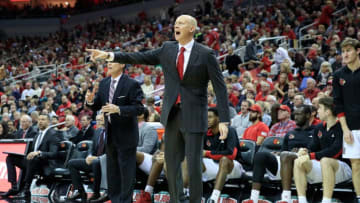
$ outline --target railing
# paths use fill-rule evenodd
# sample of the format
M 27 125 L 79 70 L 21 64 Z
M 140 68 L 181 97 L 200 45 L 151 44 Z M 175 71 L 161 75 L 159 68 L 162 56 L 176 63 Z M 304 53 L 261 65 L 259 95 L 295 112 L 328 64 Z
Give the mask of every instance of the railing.
M 316 22 L 312 23 L 308 25 L 304 26 L 303 27 L 299 29 L 299 46 L 298 46 L 301 50 L 302 46 L 302 41 L 303 41 L 302 37 L 303 39 L 302 35 L 302 31 L 316 24 Z
M 302 41 L 304 40 L 302 34 L 303 30 L 308 29 L 308 28 L 313 26 L 318 22 L 314 22 L 312 23 L 304 26 L 299 29 L 299 46 L 298 44 L 299 49 L 302 49 Z M 348 7 L 344 7 L 344 8 L 338 10 L 332 13 L 332 16 L 335 16 L 340 13 L 348 9 L 346 8 Z

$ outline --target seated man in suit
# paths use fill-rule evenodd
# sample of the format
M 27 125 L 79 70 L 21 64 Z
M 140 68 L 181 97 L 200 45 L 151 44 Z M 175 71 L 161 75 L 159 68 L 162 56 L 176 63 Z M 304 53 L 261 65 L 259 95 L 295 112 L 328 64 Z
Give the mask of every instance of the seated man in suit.
M 144 113 L 138 116 L 137 116 L 139 128 L 139 139 L 137 149 L 138 152 L 142 152 L 150 154 L 152 154 L 156 151 L 158 138 L 156 129 L 148 123 L 149 112 L 147 108 L 144 108 Z
M 75 126 L 75 119 L 73 115 L 66 115 L 65 120 L 65 126 L 62 130 L 64 131 L 64 138 L 68 140 L 75 136 L 79 133 L 79 129 Z
M 18 193 L 17 183 L 16 178 L 16 171 L 15 166 L 17 166 L 21 165 L 23 161 L 23 157 L 21 157 L 9 154 L 6 159 L 7 168 L 8 174 L 8 180 L 11 184 L 11 189 L 2 196 L 10 196 Z M 20 120 L 20 128 L 15 134 L 15 138 L 17 139 L 30 138 L 34 138 L 34 136 L 38 133 L 33 129 L 32 125 L 32 121 L 31 117 L 27 115 L 23 115 Z M 22 182 L 21 179 L 20 182 Z
M 91 153 L 84 159 L 73 159 L 69 161 L 68 166 L 72 179 L 73 186 L 79 191 L 68 198 L 68 200 L 76 200 L 77 198 L 81 198 L 82 202 L 87 202 L 87 196 L 87 195 L 81 182 L 81 176 L 79 171 L 92 172 L 94 173 L 94 177 L 93 188 L 94 193 L 92 197 L 88 201 L 93 202 L 101 202 L 105 200 L 107 196 L 100 197 L 101 172 L 100 158 L 105 152 L 105 148 L 106 132 L 103 125 L 104 121 L 103 113 L 96 116 L 97 124 L 96 122 L 97 127 L 96 132 L 92 139 L 93 143 L 93 149 Z M 88 116 L 83 116 L 83 118 Z
M 87 115 L 84 115 L 80 120 L 82 128 L 75 137 L 71 137 L 69 140 L 73 142 L 74 144 L 78 144 L 80 142 L 84 140 L 92 140 L 92 139 L 94 135 L 94 130 L 91 125 L 90 122 L 91 122 L 91 118 Z
M 20 129 L 16 131 L 15 136 L 16 139 L 33 138 L 37 133 L 37 132 L 32 126 L 32 118 L 28 115 L 23 115 L 20 119 Z
M 35 137 L 33 143 L 28 150 L 30 151 L 25 157 L 17 156 L 17 161 L 8 164 L 9 172 L 16 166 L 24 170 L 25 174 L 23 191 L 17 196 L 22 198 L 26 198 L 30 197 L 30 185 L 35 174 L 41 173 L 44 166 L 54 167 L 56 163 L 55 161 L 58 157 L 58 148 L 61 141 L 61 136 L 53 129 L 49 128 L 50 119 L 47 114 L 42 114 L 39 116 L 38 123 L 39 133 Z M 16 181 L 16 173 L 14 169 L 13 173 L 9 174 L 9 180 Z M 17 194 L 20 191 L 11 189 L 6 196 Z

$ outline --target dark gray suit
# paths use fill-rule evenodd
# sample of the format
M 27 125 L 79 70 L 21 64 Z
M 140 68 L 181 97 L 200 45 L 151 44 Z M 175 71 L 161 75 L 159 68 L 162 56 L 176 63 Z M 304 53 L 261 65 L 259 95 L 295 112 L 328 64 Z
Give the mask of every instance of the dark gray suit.
M 189 61 L 184 74 L 183 80 L 181 80 L 178 74 L 176 63 L 179 47 L 178 42 L 165 42 L 161 48 L 145 52 L 128 53 L 116 52 L 114 60 L 121 63 L 138 64 L 147 64 L 152 65 L 161 64 L 165 79 L 165 88 L 161 118 L 161 122 L 165 127 L 165 159 L 167 163 L 167 175 L 171 197 L 171 202 L 179 202 L 179 194 L 182 189 L 180 162 L 187 156 L 190 183 L 189 187 L 190 191 L 190 202 L 196 203 L 201 202 L 202 193 L 201 168 L 201 163 L 203 144 L 203 135 L 207 130 L 207 92 L 208 82 L 210 79 L 216 93 L 217 105 L 221 122 L 229 122 L 229 112 L 226 88 L 221 71 L 213 51 L 207 47 L 195 42 L 191 51 Z M 174 105 L 179 93 L 181 96 L 181 104 L 179 107 Z

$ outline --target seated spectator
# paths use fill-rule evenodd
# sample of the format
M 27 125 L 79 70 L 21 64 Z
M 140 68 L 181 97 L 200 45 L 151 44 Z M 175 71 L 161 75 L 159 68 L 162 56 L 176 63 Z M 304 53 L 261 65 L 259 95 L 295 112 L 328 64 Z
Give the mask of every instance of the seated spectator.
M 238 116 L 237 114 L 231 121 L 231 127 L 235 128 L 238 136 L 238 139 L 241 139 L 243 136 L 244 131 L 249 127 L 251 126 L 251 121 L 250 123 L 249 118 L 250 112 L 249 114 L 249 109 L 251 105 L 249 101 L 247 100 L 243 100 L 241 104 L 241 111 Z
M 281 99 L 284 98 L 285 94 L 288 92 L 289 88 L 288 82 L 289 82 L 288 78 L 288 74 L 284 73 L 282 73 L 279 75 L 279 79 L 277 83 L 275 83 L 274 87 L 275 89 L 277 98 Z
M 144 110 L 143 114 L 137 116 L 139 128 L 139 139 L 137 149 L 138 152 L 145 152 L 143 153 L 153 154 L 156 150 L 158 137 L 156 129 L 148 123 L 149 114 L 149 110 L 145 107 Z
M 0 122 L 0 139 L 13 139 L 13 137 L 8 133 L 9 129 L 7 123 L 5 122 Z
M 73 115 L 66 115 L 65 120 L 65 127 L 61 129 L 63 132 L 64 139 L 69 140 L 78 135 L 79 131 L 79 130 L 75 125 L 75 119 Z
M 306 192 L 307 182 L 311 184 L 323 182 L 323 190 L 324 188 L 322 203 L 330 203 L 332 196 L 335 184 L 346 181 L 352 178 L 351 167 L 341 158 L 342 150 L 343 134 L 340 123 L 337 121 L 333 99 L 329 97 L 324 97 L 319 100 L 319 106 L 318 113 L 319 117 L 324 123 L 317 125 L 315 128 L 309 150 L 306 148 L 301 148 L 298 153 L 298 157 L 295 161 L 294 166 L 294 176 L 299 202 L 300 203 L 306 203 Z
M 269 74 L 271 73 L 271 66 L 273 62 L 271 61 L 269 57 L 273 54 L 272 53 L 271 49 L 265 49 L 264 51 L 263 58 L 261 60 L 261 64 L 259 65 L 260 71 L 261 73 L 263 69 L 264 70 Z
M 257 146 L 260 146 L 264 140 L 267 136 L 269 131 L 269 129 L 267 125 L 261 121 L 262 116 L 262 112 L 261 107 L 257 104 L 255 104 L 251 106 L 249 110 L 250 110 L 249 120 L 252 122 L 252 125 L 246 129 L 243 135 L 243 139 L 246 139 L 255 141 Z
M 319 73 L 317 77 L 318 84 L 317 85 L 321 91 L 322 90 L 327 86 L 328 78 L 332 75 L 332 71 L 331 64 L 328 62 L 326 61 L 322 63 L 321 66 Z
M 270 87 L 269 83 L 265 82 L 266 81 L 261 81 L 260 83 L 261 87 L 261 91 L 256 95 L 255 100 L 256 101 L 266 101 L 266 97 L 270 94 Z
M 228 70 L 228 72 L 230 75 L 233 74 L 237 76 L 239 76 L 239 64 L 242 64 L 242 61 L 239 55 L 235 54 L 234 54 L 232 46 L 228 46 L 228 54 L 225 58 L 224 60 L 225 62 L 225 66 L 224 68 Z
M 311 62 L 307 61 L 306 63 L 305 61 L 305 68 L 303 72 L 302 71 L 303 77 L 300 84 L 299 90 L 302 91 L 307 88 L 307 83 L 308 77 L 309 79 L 312 75 L 311 66 L 312 65 Z
M 304 95 L 305 93 L 305 98 L 309 99 L 310 101 L 311 102 L 313 98 L 315 98 L 320 91 L 317 87 L 316 89 L 316 81 L 312 78 L 308 78 L 307 81 L 307 86 L 305 90 L 303 90 Z
M 63 117 L 65 117 L 65 109 L 67 109 L 71 107 L 71 103 L 68 99 L 66 95 L 63 95 L 61 98 L 61 104 L 58 108 L 56 112 L 56 113 L 59 117 L 61 119 Z
M 151 82 L 151 77 L 150 75 L 146 75 L 144 78 L 144 82 L 141 86 L 142 90 L 146 96 L 147 97 L 153 96 L 149 94 L 154 91 L 154 87 L 152 83 Z
M 218 202 L 222 189 L 227 179 L 240 178 L 244 171 L 240 163 L 234 159 L 237 157 L 237 147 L 239 144 L 236 133 L 235 129 L 230 127 L 227 139 L 223 140 L 220 139 L 219 126 L 220 121 L 218 116 L 218 112 L 216 108 L 210 108 L 208 111 L 208 131 L 204 141 L 203 161 L 203 165 L 205 169 L 202 176 L 203 181 L 209 181 L 215 179 L 215 184 L 214 189 L 211 194 L 209 202 L 213 203 Z
M 270 103 L 261 101 L 257 101 L 256 104 L 258 104 L 261 108 L 263 113 L 262 114 L 262 122 L 266 124 L 269 127 L 271 125 L 272 119 L 270 114 L 271 106 L 270 108 Z M 272 95 L 270 95 L 267 97 L 272 97 Z
M 80 142 L 84 140 L 92 140 L 94 135 L 94 130 L 91 125 L 91 119 L 88 115 L 85 115 L 81 118 L 81 122 L 82 128 L 75 137 L 72 137 L 68 139 L 74 143 L 74 144 L 78 144 Z
M 291 110 L 292 112 L 294 109 L 294 98 L 296 94 L 296 89 L 294 88 L 289 88 L 289 89 L 286 95 L 285 96 L 283 101 L 282 104 L 289 106 L 289 107 Z
M 308 120 L 310 116 L 310 110 L 307 105 L 295 111 L 296 118 L 295 121 L 298 127 L 298 128 L 287 133 L 281 149 L 282 153 L 276 152 L 257 152 L 254 157 L 253 180 L 252 188 L 250 198 L 249 200 L 245 200 L 241 203 L 258 203 L 258 201 L 263 179 L 265 174 L 268 174 L 271 180 L 281 180 L 282 184 L 283 190 L 281 197 L 282 201 L 286 202 L 290 202 L 291 195 L 291 191 L 290 189 L 291 185 L 292 173 L 292 166 L 293 160 L 298 156 L 291 151 L 297 151 L 298 147 L 302 146 L 306 147 L 311 138 L 313 130 L 312 128 L 309 128 Z M 293 157 L 289 156 L 292 155 Z
M 36 131 L 32 126 L 32 121 L 31 117 L 25 114 L 26 115 L 21 116 L 20 123 L 20 129 L 15 132 L 14 138 L 17 139 L 34 138 L 37 133 L 37 129 Z
M 289 107 L 285 105 L 281 105 L 279 108 L 277 113 L 278 119 L 279 122 L 275 123 L 271 128 L 269 134 L 269 136 L 272 136 L 283 137 L 290 131 L 296 128 L 296 123 L 292 120 L 290 119 L 291 111 Z
M 105 143 L 107 135 L 103 123 L 104 117 L 102 113 L 96 116 L 97 124 L 97 128 L 92 139 L 93 145 L 92 152 L 84 159 L 73 159 L 69 161 L 68 166 L 72 179 L 72 183 L 74 187 L 78 191 L 68 198 L 68 200 L 75 200 L 81 198 L 82 202 L 103 202 L 109 199 L 106 194 L 102 196 L 100 195 L 101 173 L 100 157 L 105 154 Z M 83 186 L 81 182 L 81 176 L 79 171 L 93 172 L 94 181 L 93 182 L 93 195 L 87 200 L 87 195 Z

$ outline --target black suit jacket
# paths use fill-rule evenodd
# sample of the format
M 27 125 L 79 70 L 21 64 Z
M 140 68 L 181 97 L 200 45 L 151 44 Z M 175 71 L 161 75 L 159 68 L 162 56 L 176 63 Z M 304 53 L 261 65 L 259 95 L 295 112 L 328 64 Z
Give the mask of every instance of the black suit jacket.
M 33 138 L 36 136 L 38 132 L 31 126 L 30 126 L 26 133 L 25 137 L 26 139 Z M 14 139 L 22 139 L 23 134 L 24 130 L 22 129 L 18 129 L 20 130 L 17 130 L 14 137 L 16 138 Z
M 60 142 L 63 140 L 62 137 L 61 133 L 60 133 L 52 128 L 47 131 L 42 140 L 41 144 L 39 146 L 38 151 L 41 151 L 41 155 L 40 157 L 41 159 L 45 159 L 49 161 L 49 166 L 52 167 L 56 167 L 59 165 L 56 161 L 56 159 L 58 159 L 60 155 L 58 151 Z M 30 147 L 29 152 L 30 152 L 34 151 L 35 143 L 39 135 L 39 133 L 38 132 L 34 138 L 32 145 Z
M 163 104 L 161 118 L 161 123 L 166 126 L 170 112 L 179 93 L 181 95 L 182 111 L 182 120 L 181 127 L 189 132 L 193 133 L 206 132 L 207 128 L 207 89 L 209 80 L 211 81 L 216 94 L 218 111 L 221 122 L 230 122 L 227 91 L 223 77 L 213 50 L 199 43 L 195 42 L 191 51 L 188 64 L 182 80 L 179 77 L 176 65 L 177 55 L 179 50 L 179 46 L 177 42 L 165 42 L 161 48 L 144 52 L 127 53 L 119 52 L 115 53 L 114 61 L 122 63 L 135 64 L 145 64 L 154 65 L 161 64 L 165 79 L 165 88 L 163 100 Z
M 108 116 L 105 116 L 105 126 L 107 134 L 107 143 L 111 142 L 117 147 L 124 149 L 132 148 L 137 146 L 138 140 L 138 128 L 137 115 L 141 114 L 144 108 L 142 104 L 143 94 L 142 90 L 138 82 L 134 80 L 123 74 L 120 79 L 115 90 L 112 103 L 119 106 L 121 114 L 110 114 L 111 118 L 111 124 L 108 120 Z M 111 81 L 111 77 L 107 77 L 100 82 L 98 92 L 95 97 L 93 105 L 89 105 L 93 111 L 97 111 L 108 102 L 110 85 Z
M 92 140 L 92 139 L 94 135 L 94 130 L 92 126 L 90 126 L 85 132 L 81 130 L 82 131 L 79 131 L 77 135 L 71 138 L 68 139 L 74 143 L 74 144 L 78 144 L 80 142 L 84 140 Z

